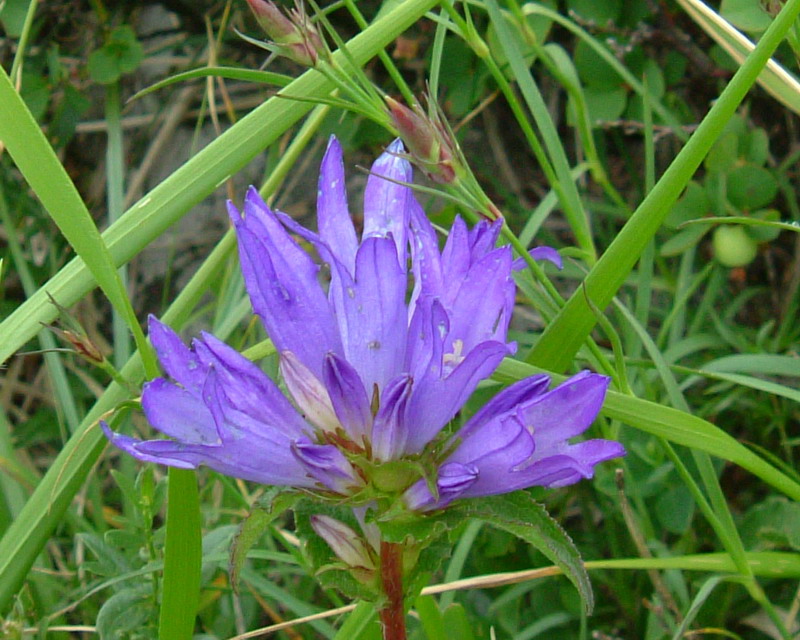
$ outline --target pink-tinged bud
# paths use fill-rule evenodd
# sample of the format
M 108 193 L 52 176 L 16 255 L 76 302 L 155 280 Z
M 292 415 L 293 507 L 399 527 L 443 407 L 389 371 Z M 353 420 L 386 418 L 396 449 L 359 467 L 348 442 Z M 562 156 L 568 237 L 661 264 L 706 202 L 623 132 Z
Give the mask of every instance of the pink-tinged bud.
M 271 40 L 267 47 L 272 51 L 305 66 L 314 67 L 320 56 L 325 54 L 327 50 L 321 37 L 301 6 L 297 3 L 295 9 L 285 13 L 274 3 L 269 0 L 247 0 L 259 23 Z
M 281 43 L 289 41 L 296 36 L 296 27 L 292 22 L 273 2 L 266 0 L 247 0 L 250 7 L 260 25 L 271 39 L 277 43 Z
M 290 351 L 285 351 L 281 354 L 279 368 L 290 394 L 300 410 L 310 422 L 324 431 L 334 432 L 340 427 L 340 423 L 336 415 L 328 392 L 320 380 Z
M 79 333 L 69 330 L 62 329 L 52 326 L 47 327 L 56 334 L 60 338 L 70 343 L 78 354 L 86 360 L 96 364 L 104 362 L 104 356 L 100 350 L 85 333 Z
M 389 114 L 401 138 L 406 145 L 419 168 L 432 180 L 441 184 L 450 184 L 456 180 L 456 172 L 454 166 L 454 158 L 457 158 L 457 146 L 450 132 L 438 119 L 434 120 L 416 104 L 411 109 L 389 97 L 385 98 L 389 110 Z
M 389 108 L 389 113 L 402 139 L 409 151 L 417 157 L 431 162 L 436 159 L 433 155 L 435 140 L 434 130 L 424 113 L 416 105 L 413 110 L 400 103 L 392 98 L 387 96 L 385 100 Z
M 369 544 L 351 528 L 343 523 L 330 517 L 322 515 L 311 515 L 310 523 L 316 533 L 323 538 L 340 560 L 350 568 L 364 572 L 374 572 L 377 567 Z

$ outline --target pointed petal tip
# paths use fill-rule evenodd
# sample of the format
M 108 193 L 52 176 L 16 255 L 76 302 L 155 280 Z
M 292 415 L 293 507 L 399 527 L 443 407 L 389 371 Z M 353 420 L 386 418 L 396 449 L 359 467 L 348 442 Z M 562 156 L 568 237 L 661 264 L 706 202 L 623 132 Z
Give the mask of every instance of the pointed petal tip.
M 234 226 L 238 228 L 243 222 L 242 213 L 238 208 L 231 200 L 226 200 L 226 206 L 228 213 L 229 218 Z
M 386 148 L 387 152 L 394 154 L 400 154 L 405 153 L 405 147 L 401 138 L 397 136 Z
M 326 153 L 332 149 L 336 152 L 341 153 L 342 149 L 341 144 L 335 134 L 331 134 L 329 137 L 326 149 Z

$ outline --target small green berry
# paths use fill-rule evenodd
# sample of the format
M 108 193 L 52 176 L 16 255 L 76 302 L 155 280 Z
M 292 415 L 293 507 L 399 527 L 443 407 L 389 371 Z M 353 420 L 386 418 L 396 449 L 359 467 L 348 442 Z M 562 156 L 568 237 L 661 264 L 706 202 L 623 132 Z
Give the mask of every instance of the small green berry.
M 757 253 L 757 244 L 740 225 L 720 225 L 714 232 L 712 241 L 715 257 L 721 264 L 727 267 L 742 267 L 748 265 L 755 257 Z

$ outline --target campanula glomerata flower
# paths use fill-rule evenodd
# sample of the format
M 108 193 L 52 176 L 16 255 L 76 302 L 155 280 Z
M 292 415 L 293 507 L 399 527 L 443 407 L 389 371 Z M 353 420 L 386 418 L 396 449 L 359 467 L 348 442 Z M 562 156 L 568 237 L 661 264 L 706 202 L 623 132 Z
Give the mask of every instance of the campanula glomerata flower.
M 189 349 L 168 326 L 151 317 L 149 334 L 167 376 L 146 383 L 142 396 L 143 411 L 154 428 L 173 439 L 141 441 L 103 429 L 114 444 L 138 459 L 191 469 L 203 464 L 228 475 L 265 484 L 290 486 L 362 504 L 387 495 L 411 510 L 433 511 L 457 499 L 503 493 L 532 486 L 561 487 L 592 476 L 595 464 L 625 454 L 621 444 L 603 439 L 568 443 L 587 429 L 601 409 L 609 379 L 584 371 L 551 390 L 548 376 L 532 376 L 501 391 L 452 435 L 443 431 L 477 387 L 516 346 L 506 338 L 514 303 L 513 260 L 509 246 L 496 246 L 502 222 L 481 221 L 470 229 L 457 217 L 442 251 L 433 228 L 408 186 L 413 174 L 398 140 L 374 163 L 364 197 L 363 230 L 359 239 L 348 209 L 341 147 L 333 137 L 323 160 L 318 191 L 318 233 L 306 229 L 285 214 L 271 210 L 251 187 L 241 212 L 230 204 L 230 214 L 237 233 L 242 270 L 252 304 L 277 350 L 287 395 L 256 365 L 212 336 L 204 333 Z M 320 278 L 320 267 L 295 238 L 309 242 L 329 269 L 329 277 Z M 541 250 L 535 257 L 556 260 L 552 250 Z

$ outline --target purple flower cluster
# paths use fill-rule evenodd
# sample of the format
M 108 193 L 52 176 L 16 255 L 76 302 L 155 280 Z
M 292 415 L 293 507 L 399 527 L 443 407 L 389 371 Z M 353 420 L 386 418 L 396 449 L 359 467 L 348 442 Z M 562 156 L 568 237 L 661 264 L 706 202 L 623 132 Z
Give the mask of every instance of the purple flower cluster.
M 230 213 L 238 238 L 242 270 L 252 303 L 280 355 L 280 370 L 290 398 L 258 367 L 208 333 L 187 348 L 170 328 L 151 317 L 150 337 L 168 377 L 146 383 L 141 402 L 150 424 L 173 440 L 141 441 L 105 430 L 113 444 L 139 459 L 189 469 L 203 464 L 228 475 L 265 484 L 297 487 L 351 497 L 374 485 L 372 472 L 394 461 L 414 461 L 418 468 L 438 468 L 435 479 L 401 474 L 390 488 L 409 508 L 422 511 L 438 509 L 457 499 L 502 493 L 536 485 L 558 488 L 592 476 L 594 464 L 625 454 L 621 444 L 603 439 L 568 444 L 567 440 L 585 431 L 601 408 L 608 383 L 605 377 L 583 371 L 550 391 L 548 376 L 532 376 L 501 391 L 448 440 L 439 435 L 477 387 L 515 347 L 505 342 L 514 301 L 513 262 L 509 246 L 495 247 L 502 223 L 482 221 L 470 229 L 457 217 L 441 252 L 434 229 L 408 186 L 413 174 L 398 140 L 373 164 L 364 199 L 363 231 L 359 240 L 347 206 L 341 147 L 332 138 L 322 164 L 318 194 L 318 233 L 309 231 L 281 212 L 272 211 L 252 188 L 245 197 L 244 216 L 231 204 Z M 330 270 L 330 283 L 322 285 L 318 266 L 294 238 L 309 242 Z M 409 294 L 409 261 L 413 284 Z M 539 256 L 554 259 L 545 250 Z

